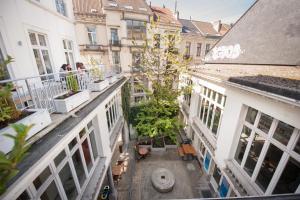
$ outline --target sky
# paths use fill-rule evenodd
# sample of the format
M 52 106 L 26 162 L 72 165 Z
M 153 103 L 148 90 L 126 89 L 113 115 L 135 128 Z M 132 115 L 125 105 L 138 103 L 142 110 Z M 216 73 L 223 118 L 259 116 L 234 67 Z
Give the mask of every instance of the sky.
M 191 18 L 195 20 L 206 21 L 211 22 L 219 20 L 226 23 L 235 23 L 242 15 L 256 0 L 177 0 L 177 9 L 179 12 L 180 18 L 189 19 Z M 164 4 L 168 8 L 170 8 L 174 13 L 175 1 L 176 0 L 147 0 L 148 4 L 151 1 L 151 4 L 162 7 Z

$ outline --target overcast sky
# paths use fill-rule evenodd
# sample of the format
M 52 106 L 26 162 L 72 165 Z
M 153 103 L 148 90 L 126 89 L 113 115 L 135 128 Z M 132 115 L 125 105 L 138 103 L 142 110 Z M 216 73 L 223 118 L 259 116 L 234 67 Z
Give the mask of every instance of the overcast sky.
M 212 22 L 220 19 L 224 22 L 229 23 L 234 23 L 256 0 L 177 0 L 177 10 L 179 10 L 180 18 L 188 19 L 192 16 L 192 19 L 204 21 L 208 21 Z M 162 7 L 164 4 L 168 8 L 170 8 L 174 13 L 175 1 L 176 0 L 147 0 L 148 4 L 151 1 L 151 4 Z

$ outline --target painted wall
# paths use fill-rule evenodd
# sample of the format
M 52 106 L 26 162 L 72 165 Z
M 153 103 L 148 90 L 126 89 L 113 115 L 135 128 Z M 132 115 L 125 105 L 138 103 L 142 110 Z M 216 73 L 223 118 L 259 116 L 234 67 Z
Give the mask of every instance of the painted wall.
M 79 58 L 79 53 L 76 42 L 72 6 L 72 0 L 65 1 L 66 5 L 68 18 L 56 12 L 55 1 L 41 1 L 42 3 L 36 1 L 24 0 L 6 1 L 8 0 L 0 0 L 0 31 L 3 41 L 4 41 L 5 51 L 15 59 L 15 62 L 11 64 L 10 69 L 12 78 L 19 78 L 38 75 L 38 71 L 29 38 L 28 32 L 29 30 L 42 33 L 47 35 L 48 42 L 50 51 L 49 52 L 53 69 L 53 72 L 58 72 L 61 65 L 66 62 L 66 61 L 63 49 L 63 44 L 62 40 L 64 39 L 73 40 L 74 56 L 75 63 Z

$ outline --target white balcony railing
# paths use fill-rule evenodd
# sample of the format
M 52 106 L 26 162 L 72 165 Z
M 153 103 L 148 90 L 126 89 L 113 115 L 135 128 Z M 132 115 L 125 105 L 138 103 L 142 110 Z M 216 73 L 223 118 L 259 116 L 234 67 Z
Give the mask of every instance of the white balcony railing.
M 48 74 L 37 76 L 23 78 L 19 79 L 9 80 L 0 81 L 0 85 L 4 85 L 9 83 L 13 84 L 12 97 L 16 107 L 20 110 L 31 108 L 35 109 L 40 108 L 47 109 L 51 113 L 56 112 L 53 99 L 58 96 L 66 93 L 70 91 L 69 82 L 68 80 L 71 76 L 77 82 L 78 88 L 80 91 L 89 89 L 89 85 L 95 80 L 97 80 L 89 70 L 79 71 L 74 70 L 74 71 L 65 72 Z M 117 73 L 113 71 L 104 73 L 104 77 L 109 77 L 117 75 Z

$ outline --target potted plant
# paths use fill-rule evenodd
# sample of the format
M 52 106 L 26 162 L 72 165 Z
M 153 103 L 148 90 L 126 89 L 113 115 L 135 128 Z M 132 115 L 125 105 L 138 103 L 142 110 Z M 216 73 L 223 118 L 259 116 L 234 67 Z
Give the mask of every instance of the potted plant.
M 105 88 L 109 86 L 109 81 L 105 79 L 103 79 L 103 75 L 99 68 L 97 67 L 93 67 L 91 70 L 91 74 L 93 79 L 94 79 L 90 84 L 89 86 L 91 91 L 101 91 L 105 89 Z
M 13 134 L 14 132 L 13 128 L 9 124 L 15 123 L 20 124 L 29 125 L 34 123 L 36 125 L 28 132 L 26 140 L 28 139 L 49 125 L 51 121 L 50 115 L 47 109 L 30 109 L 18 110 L 16 107 L 12 97 L 12 91 L 14 87 L 12 83 L 2 83 L 0 86 L 0 151 L 7 153 L 11 150 L 13 146 L 13 142 L 12 142 L 7 138 L 2 135 L 5 133 Z M 6 65 L 13 61 L 12 57 L 8 56 L 8 57 L 4 62 L 0 63 L 0 72 L 1 80 L 3 77 L 4 69 Z
M 78 78 L 80 77 L 76 77 L 73 73 L 69 73 L 66 77 L 66 81 L 67 87 L 69 91 L 60 95 L 55 97 L 54 99 L 54 103 L 56 110 L 57 113 L 66 113 L 72 110 L 80 105 L 85 102 L 89 100 L 90 96 L 89 97 L 89 93 L 87 90 L 79 91 Z
M 28 133 L 29 133 L 33 126 L 33 124 L 27 126 L 23 124 L 12 124 L 11 127 L 15 131 L 11 134 L 6 133 L 2 135 L 6 137 L 13 143 L 13 147 L 10 153 L 8 154 L 0 150 L 0 195 L 4 193 L 5 192 L 7 183 L 15 176 L 16 176 L 19 171 L 17 167 L 17 164 L 21 162 L 24 158 L 26 156 L 27 152 L 30 147 L 31 146 L 27 144 L 26 139 L 28 137 Z
M 154 151 L 164 151 L 166 150 L 165 146 L 164 139 L 163 137 L 155 137 L 152 141 L 152 148 L 150 148 Z

